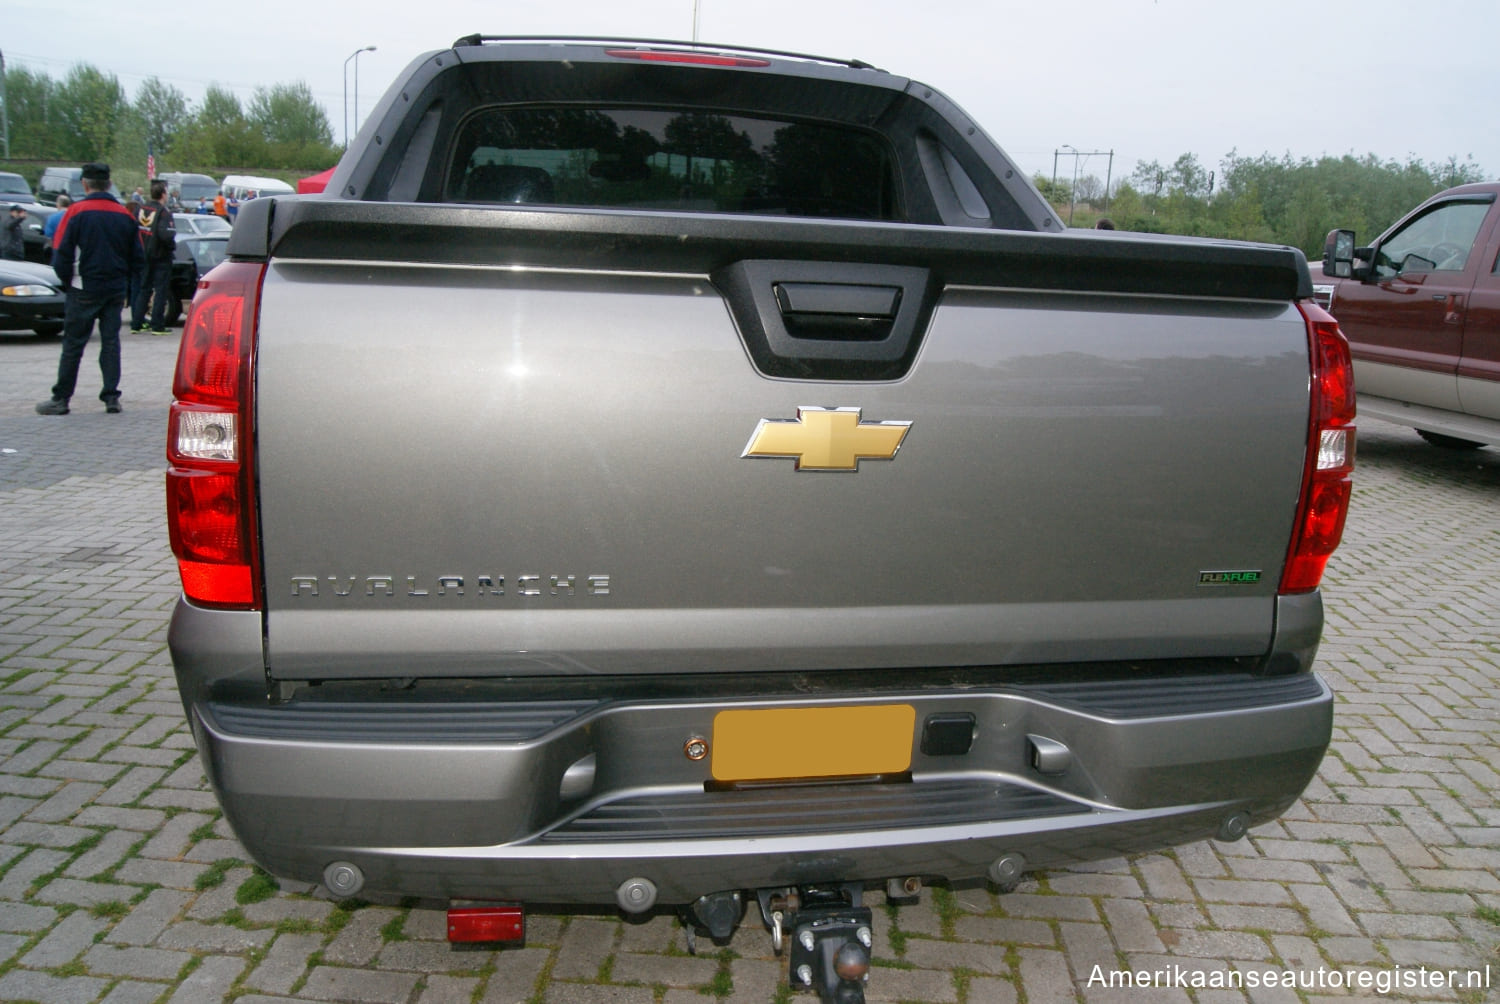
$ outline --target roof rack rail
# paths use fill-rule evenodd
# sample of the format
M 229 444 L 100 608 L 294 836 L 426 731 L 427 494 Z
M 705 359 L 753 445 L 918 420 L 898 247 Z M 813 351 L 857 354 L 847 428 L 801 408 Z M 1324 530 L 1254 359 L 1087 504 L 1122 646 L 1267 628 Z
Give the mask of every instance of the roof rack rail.
M 611 44 L 642 46 L 670 46 L 676 48 L 759 54 L 817 62 L 879 72 L 886 72 L 871 64 L 857 59 L 842 59 L 789 51 L 747 46 L 729 45 L 679 40 L 606 36 L 526 35 L 509 36 L 476 34 L 461 37 L 452 44 L 454 48 L 480 45 L 491 42 L 545 42 Z

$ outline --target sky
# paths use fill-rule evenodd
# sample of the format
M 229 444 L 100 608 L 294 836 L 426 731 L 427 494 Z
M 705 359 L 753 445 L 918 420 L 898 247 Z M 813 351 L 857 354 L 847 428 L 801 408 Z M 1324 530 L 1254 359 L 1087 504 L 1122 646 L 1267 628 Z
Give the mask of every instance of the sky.
M 327 111 L 336 143 L 343 140 L 345 118 L 364 117 L 412 59 L 470 33 L 684 39 L 698 40 L 859 59 L 935 87 L 960 104 L 1028 174 L 1126 178 L 1141 161 L 1168 165 L 1190 152 L 1205 170 L 1217 170 L 1227 155 L 1312 157 L 1373 154 L 1382 161 L 1472 159 L 1489 179 L 1500 177 L 1500 131 L 1488 110 L 1500 86 L 1500 3 L 1495 0 L 1372 0 L 1332 3 L 1315 0 L 1073 0 L 1065 3 L 1001 0 L 519 0 L 504 3 L 473 0 L 288 0 L 138 7 L 99 0 L 7 0 L 0 46 L 7 67 L 24 66 L 62 81 L 77 62 L 114 74 L 132 100 L 142 82 L 155 75 L 198 103 L 210 82 L 232 89 L 247 107 L 257 87 L 304 81 Z M 137 12 L 160 13 L 154 25 Z

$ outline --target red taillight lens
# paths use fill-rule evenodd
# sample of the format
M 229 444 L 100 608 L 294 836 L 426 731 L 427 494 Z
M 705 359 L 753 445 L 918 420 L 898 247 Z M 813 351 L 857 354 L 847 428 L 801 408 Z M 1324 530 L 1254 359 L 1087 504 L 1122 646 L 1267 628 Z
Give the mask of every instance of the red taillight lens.
M 179 400 L 201 403 L 235 403 L 240 399 L 244 375 L 242 365 L 246 338 L 246 314 L 254 305 L 254 292 L 259 280 L 259 266 L 230 263 L 204 280 L 195 296 L 185 328 L 173 385 L 174 396 Z M 246 291 L 246 280 L 218 277 L 218 271 L 228 271 L 232 276 L 243 271 L 254 274 L 254 284 Z
M 1333 317 L 1313 303 L 1300 305 L 1307 324 L 1312 365 L 1309 438 L 1303 484 L 1291 545 L 1281 581 L 1281 593 L 1304 593 L 1318 588 L 1328 560 L 1340 542 L 1350 502 L 1355 444 L 1355 391 L 1349 346 Z
M 251 369 L 255 316 L 263 265 L 225 262 L 203 279 L 188 315 L 179 352 L 168 433 L 167 511 L 171 546 L 178 561 L 184 593 L 195 604 L 252 610 L 261 604 L 256 572 L 254 482 L 251 461 Z
M 170 540 L 175 554 L 181 559 L 207 563 L 227 563 L 248 564 L 249 544 L 241 515 L 244 508 L 241 479 L 238 473 L 217 473 L 172 467 L 168 473 L 169 509 L 173 516 L 169 529 Z

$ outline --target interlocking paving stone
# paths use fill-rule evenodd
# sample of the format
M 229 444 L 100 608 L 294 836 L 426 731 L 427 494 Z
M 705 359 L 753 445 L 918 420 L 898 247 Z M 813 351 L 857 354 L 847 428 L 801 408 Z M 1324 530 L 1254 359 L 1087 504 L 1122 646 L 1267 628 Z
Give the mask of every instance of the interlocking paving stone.
M 679 921 L 667 911 L 628 921 L 601 910 L 533 910 L 524 946 L 457 950 L 445 945 L 442 904 L 334 903 L 317 889 L 284 881 L 264 900 L 239 894 L 255 872 L 221 815 L 197 761 L 175 689 L 164 631 L 179 589 L 163 526 L 162 439 L 175 343 L 126 335 L 127 413 L 44 419 L 29 413 L 41 393 L 15 376 L 55 367 L 56 341 L 0 340 L 0 448 L 0 540 L 0 999 L 115 1004 L 302 1001 L 684 1004 L 727 991 L 732 1002 L 769 1002 L 786 975 L 752 906 L 724 955 L 705 938 L 690 957 Z M 1107 966 L 1223 974 L 1391 973 L 1396 967 L 1483 968 L 1500 985 L 1500 575 L 1500 449 L 1455 454 L 1428 446 L 1407 429 L 1364 422 L 1351 521 L 1324 583 L 1326 622 L 1318 669 L 1336 693 L 1334 744 L 1312 785 L 1285 815 L 1236 844 L 1204 843 L 1027 877 L 1015 893 L 928 885 L 915 902 L 889 906 L 878 890 L 869 894 L 877 959 L 868 999 L 993 1004 L 1045 1002 L 1431 1000 L 1500 1003 L 1500 989 L 1406 991 L 1380 996 L 1336 990 L 1118 990 L 1094 979 Z

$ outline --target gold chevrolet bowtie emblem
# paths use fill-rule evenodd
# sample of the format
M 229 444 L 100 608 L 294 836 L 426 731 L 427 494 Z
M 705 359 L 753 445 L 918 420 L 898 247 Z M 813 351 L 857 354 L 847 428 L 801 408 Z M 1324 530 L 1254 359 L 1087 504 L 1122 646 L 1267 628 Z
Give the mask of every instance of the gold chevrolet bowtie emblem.
M 797 471 L 856 471 L 860 460 L 888 460 L 893 459 L 912 423 L 907 421 L 862 422 L 860 408 L 836 408 L 799 407 L 797 420 L 761 420 L 742 454 L 745 458 L 794 458 Z

